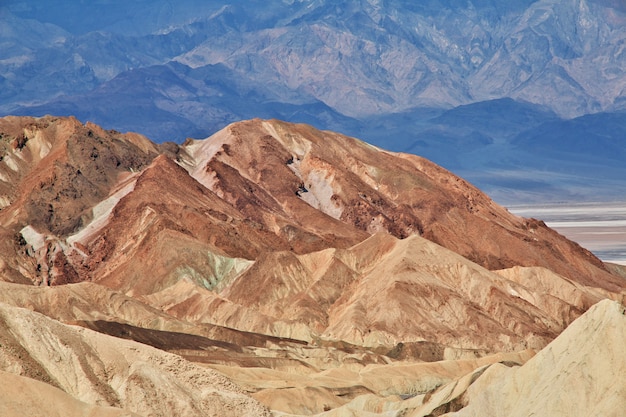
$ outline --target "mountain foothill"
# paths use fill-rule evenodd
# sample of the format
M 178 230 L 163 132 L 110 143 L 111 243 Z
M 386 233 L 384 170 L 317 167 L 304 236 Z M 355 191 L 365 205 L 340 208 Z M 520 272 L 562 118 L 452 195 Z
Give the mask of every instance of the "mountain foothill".
M 515 216 L 465 180 L 420 156 L 388 151 L 338 133 L 272 119 L 253 119 L 231 124 L 208 138 L 158 144 L 137 133 L 122 133 L 69 117 L 6 117 L 0 119 L 0 385 L 0 415 L 33 415 L 125 416 L 451 415 L 616 415 L 624 409 L 624 356 L 626 269 L 606 263 L 537 220 Z

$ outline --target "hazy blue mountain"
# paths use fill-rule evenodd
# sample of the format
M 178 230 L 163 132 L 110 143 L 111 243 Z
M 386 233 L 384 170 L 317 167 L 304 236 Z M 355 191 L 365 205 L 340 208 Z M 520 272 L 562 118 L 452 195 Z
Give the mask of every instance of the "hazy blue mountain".
M 519 134 L 512 142 L 516 148 L 554 158 L 561 158 L 564 154 L 567 159 L 575 163 L 600 164 L 605 167 L 622 167 L 626 161 L 626 111 L 617 113 L 602 113 L 583 116 L 571 120 L 555 121 L 547 122 Z
M 160 141 L 180 141 L 188 137 L 206 137 L 234 121 L 258 117 L 300 122 L 337 130 L 346 129 L 358 129 L 360 122 L 340 114 L 323 103 L 316 101 L 301 105 L 278 102 L 268 89 L 240 79 L 223 65 L 211 65 L 195 69 L 173 62 L 165 65 L 158 65 L 126 71 L 86 93 L 69 97 L 62 97 L 41 105 L 17 108 L 13 113 L 17 115 L 40 114 L 71 114 L 82 120 L 97 120 L 104 126 L 124 131 L 136 131 L 138 126 L 142 127 L 141 132 Z
M 271 117 L 299 121 L 357 136 L 387 149 L 421 154 L 506 198 L 507 189 L 512 187 L 511 198 L 519 198 L 524 190 L 533 190 L 527 198 L 538 198 L 535 189 L 554 190 L 554 198 L 571 195 L 576 169 L 591 192 L 626 198 L 626 172 L 620 168 L 624 138 L 626 94 L 626 6 L 619 0 L 524 0 L 509 2 L 498 0 L 430 0 L 415 2 L 393 0 L 328 1 L 324 0 L 213 1 L 197 0 L 93 0 L 4 0 L 0 7 L 0 114 L 72 114 L 114 129 L 139 131 L 158 141 L 207 136 L 232 121 L 254 117 Z M 537 169 L 537 178 L 524 185 L 518 170 Z M 576 184 L 575 196 L 584 195 L 584 185 Z
M 450 168 L 462 175 L 471 177 L 472 181 L 501 201 L 516 201 L 520 202 L 543 200 L 565 201 L 590 200 L 613 200 L 624 201 L 626 197 L 626 112 L 592 114 L 568 120 L 558 118 L 551 114 L 535 113 L 525 128 L 511 126 L 510 132 L 519 132 L 512 136 L 507 136 L 481 147 L 477 146 L 452 162 Z M 481 119 L 489 126 L 488 116 L 486 112 Z

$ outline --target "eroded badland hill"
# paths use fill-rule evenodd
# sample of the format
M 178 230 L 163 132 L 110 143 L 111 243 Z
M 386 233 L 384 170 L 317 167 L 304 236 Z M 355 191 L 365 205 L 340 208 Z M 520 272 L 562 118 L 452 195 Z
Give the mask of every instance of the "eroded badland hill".
M 535 220 L 514 216 L 467 182 L 419 156 L 387 152 L 346 136 L 273 120 L 252 120 L 233 124 L 207 139 L 157 145 L 141 135 L 113 132 L 72 118 L 0 118 L 0 370 L 4 387 L 0 400 L 0 415 L 60 415 L 119 416 L 224 415 L 425 416 L 456 412 L 460 415 L 527 415 L 532 412 L 554 415 L 615 415 L 626 406 L 626 387 L 619 377 L 626 366 L 620 347 L 624 339 L 626 282 L 615 265 L 607 266 L 588 251 Z M 521 407 L 520 398 L 534 398 Z

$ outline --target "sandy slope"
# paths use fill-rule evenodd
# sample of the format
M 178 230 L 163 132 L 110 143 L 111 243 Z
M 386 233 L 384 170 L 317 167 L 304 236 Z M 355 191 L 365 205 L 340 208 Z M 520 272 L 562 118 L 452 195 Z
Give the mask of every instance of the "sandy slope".
M 136 417 L 139 415 L 118 408 L 94 406 L 80 401 L 57 388 L 33 379 L 19 376 L 8 372 L 0 371 L 0 390 L 1 394 L 0 413 L 3 417 L 64 417 L 68 416 L 77 417 Z
M 626 385 L 623 378 L 626 362 L 621 350 L 626 336 L 626 307 L 610 300 L 604 300 L 595 305 L 545 348 L 531 358 L 511 355 L 477 361 L 464 373 L 458 362 L 444 362 L 426 365 L 411 365 L 412 375 L 421 375 L 422 381 L 430 381 L 431 386 L 422 393 L 401 396 L 392 392 L 364 393 L 341 405 L 333 404 L 333 409 L 328 411 L 319 410 L 305 414 L 329 417 L 351 417 L 355 416 L 384 417 L 398 416 L 421 417 L 437 415 L 456 416 L 529 416 L 533 415 L 566 416 L 621 416 L 626 406 Z M 378 383 L 394 372 L 391 366 L 385 369 L 376 369 Z M 306 404 L 305 395 L 314 395 L 315 390 L 300 390 L 300 404 Z M 289 397 L 275 408 L 289 408 Z M 301 413 L 277 412 L 277 416 L 295 416 Z M 442 375 L 454 375 L 455 371 L 462 371 L 446 382 Z M 435 378 L 426 370 L 438 368 Z M 401 386 L 397 380 L 390 384 L 395 387 Z
M 466 408 L 449 416 L 527 416 L 531 415 L 594 416 L 622 416 L 626 407 L 626 360 L 622 350 L 626 339 L 626 307 L 618 303 L 606 300 L 595 305 L 579 319 L 574 322 L 555 340 L 520 368 L 507 369 L 501 366 L 494 366 L 487 370 L 468 390 L 467 396 L 469 404 Z
M 170 416 L 174 415 L 197 416 L 261 416 L 269 414 L 260 404 L 246 395 L 233 383 L 218 373 L 192 364 L 177 356 L 144 345 L 107 336 L 83 328 L 64 325 L 32 311 L 0 304 L 0 335 L 1 339 L 0 362 L 1 370 L 36 379 L 58 388 L 78 400 L 92 404 L 118 407 L 146 416 Z M 77 406 L 71 401 L 68 406 Z

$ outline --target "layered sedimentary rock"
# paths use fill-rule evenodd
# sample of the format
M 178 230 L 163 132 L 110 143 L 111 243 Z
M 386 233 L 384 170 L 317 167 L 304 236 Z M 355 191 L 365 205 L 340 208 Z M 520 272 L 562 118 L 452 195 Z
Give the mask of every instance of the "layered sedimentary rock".
M 347 415 L 384 412 L 439 413 L 485 402 L 473 393 L 500 362 L 506 369 L 524 364 L 588 309 L 605 298 L 624 302 L 626 283 L 619 269 L 608 267 L 588 251 L 546 227 L 541 221 L 514 216 L 467 182 L 420 157 L 388 152 L 339 134 L 273 120 L 252 120 L 232 125 L 207 139 L 157 145 L 142 136 L 109 131 L 68 118 L 0 118 L 0 238 L 0 298 L 3 314 L 2 371 L 35 380 L 48 384 L 51 397 L 60 389 L 79 403 L 59 394 L 58 401 L 79 411 L 116 414 L 117 410 L 88 408 L 108 406 L 142 415 L 215 414 L 223 407 L 234 415 L 267 415 L 259 400 L 275 413 Z M 172 368 L 188 370 L 195 385 Z

